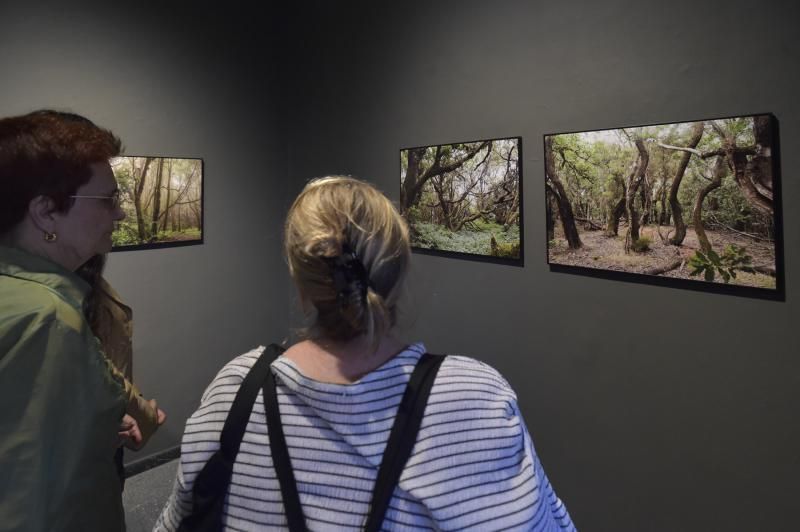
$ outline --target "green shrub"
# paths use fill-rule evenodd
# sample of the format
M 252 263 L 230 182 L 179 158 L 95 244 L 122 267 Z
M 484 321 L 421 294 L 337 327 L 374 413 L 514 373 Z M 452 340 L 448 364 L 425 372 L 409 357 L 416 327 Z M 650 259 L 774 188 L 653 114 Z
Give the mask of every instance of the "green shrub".
M 134 225 L 129 222 L 120 222 L 118 225 L 116 230 L 112 233 L 112 242 L 114 246 L 120 246 L 138 244 L 140 243 L 138 236 L 138 232 Z
M 713 282 L 717 272 L 722 277 L 725 283 L 736 278 L 736 269 L 753 273 L 752 262 L 752 257 L 746 254 L 746 248 L 732 244 L 727 246 L 721 256 L 712 250 L 705 253 L 699 250 L 689 259 L 688 264 L 694 269 L 689 275 L 696 276 L 703 273 L 706 281 Z
M 653 242 L 649 237 L 645 236 L 641 236 L 640 238 L 634 240 L 632 248 L 636 252 L 644 252 L 650 249 L 649 245 Z
M 414 206 L 409 207 L 406 213 L 406 217 L 411 224 L 421 221 L 421 213 L 419 207 L 416 205 L 412 205 Z
M 492 241 L 490 244 L 490 252 L 491 256 L 498 257 L 519 258 L 519 254 L 520 246 L 519 242 L 506 243 L 502 242 Z

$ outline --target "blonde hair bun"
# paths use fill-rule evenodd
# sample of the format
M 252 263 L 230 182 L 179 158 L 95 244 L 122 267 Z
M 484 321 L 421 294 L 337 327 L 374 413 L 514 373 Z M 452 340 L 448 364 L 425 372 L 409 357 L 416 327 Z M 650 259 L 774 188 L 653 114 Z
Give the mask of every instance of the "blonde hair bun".
M 390 200 L 372 185 L 351 177 L 332 176 L 311 180 L 296 198 L 287 215 L 284 234 L 284 247 L 291 275 L 303 298 L 314 306 L 317 315 L 307 333 L 311 336 L 322 336 L 343 341 L 363 335 L 371 342 L 377 342 L 395 324 L 397 302 L 410 259 L 410 245 L 407 225 Z

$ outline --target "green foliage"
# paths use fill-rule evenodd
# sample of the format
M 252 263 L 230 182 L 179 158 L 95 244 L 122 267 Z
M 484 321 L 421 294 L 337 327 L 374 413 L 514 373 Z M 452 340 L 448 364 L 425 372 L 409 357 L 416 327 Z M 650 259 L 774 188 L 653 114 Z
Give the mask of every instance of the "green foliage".
M 507 243 L 501 242 L 497 242 L 496 246 L 490 247 L 490 252 L 491 256 L 500 257 L 515 258 L 519 258 L 520 245 L 519 241 L 515 242 Z
M 623 193 L 623 175 L 629 163 L 630 148 L 595 140 L 586 140 L 582 134 L 566 134 L 554 136 L 552 144 L 554 159 L 558 173 L 567 191 L 574 208 L 579 208 L 575 203 L 601 202 L 593 208 L 611 209 Z
M 727 170 L 720 187 L 711 191 L 705 198 L 702 213 L 702 222 L 708 227 L 716 223 L 722 224 L 739 231 L 752 232 L 768 236 L 772 234 L 774 229 L 774 223 L 771 217 L 766 216 L 754 209 L 742 193 L 739 186 Z M 693 157 L 682 182 L 678 197 L 684 212 L 684 219 L 690 221 L 695 199 L 700 190 L 708 184 L 708 176 L 712 160 L 703 160 Z
M 453 232 L 441 225 L 428 223 L 414 223 L 412 245 L 424 248 L 459 252 L 491 256 L 491 237 L 493 233 L 498 246 L 503 246 L 508 253 L 514 253 L 513 245 L 516 244 L 516 255 L 510 254 L 497 256 L 510 256 L 515 258 L 519 257 L 519 226 L 513 225 L 505 231 L 503 226 L 489 221 L 481 220 L 480 223 L 473 223 L 471 228 L 466 226 L 457 232 Z
M 772 235 L 774 222 L 772 218 L 763 214 L 752 207 L 749 201 L 744 197 L 739 186 L 734 179 L 725 179 L 721 187 L 713 191 L 706 200 L 703 212 L 703 220 L 706 224 L 718 222 L 740 231 L 755 232 L 768 235 Z
M 484 218 L 480 218 L 471 222 L 470 222 L 476 231 L 486 232 L 490 232 L 494 230 L 498 227 L 498 224 L 492 221 L 486 220 Z
M 124 221 L 119 223 L 117 228 L 112 234 L 112 242 L 114 246 L 119 246 L 136 245 L 151 242 L 150 240 L 140 240 L 135 222 Z M 199 227 L 192 227 L 177 231 L 159 231 L 156 238 L 151 241 L 154 242 L 177 241 L 194 240 L 199 239 L 201 235 Z
M 114 246 L 121 246 L 139 244 L 138 232 L 135 223 L 125 221 L 118 223 L 116 230 L 112 234 L 112 242 Z
M 646 236 L 642 236 L 639 238 L 634 240 L 632 247 L 635 252 L 644 252 L 650 250 L 650 244 L 652 243 L 652 239 Z
M 713 282 L 717 272 L 722 277 L 725 283 L 736 278 L 736 269 L 752 272 L 752 257 L 746 254 L 746 248 L 732 244 L 727 246 L 721 256 L 712 250 L 705 253 L 699 250 L 690 258 L 688 264 L 694 269 L 689 275 L 696 276 L 703 273 L 705 280 L 709 282 Z
M 415 204 L 415 205 L 410 206 L 406 212 L 406 217 L 409 223 L 414 224 L 422 219 L 419 206 Z
M 743 117 L 727 119 L 723 121 L 722 127 L 734 136 L 737 142 L 737 143 L 748 144 L 752 144 L 754 141 L 754 136 L 753 132 L 754 120 L 752 116 Z
M 189 228 L 179 231 L 159 231 L 157 236 L 154 240 L 159 242 L 168 241 L 175 241 L 199 239 L 201 235 L 199 228 Z

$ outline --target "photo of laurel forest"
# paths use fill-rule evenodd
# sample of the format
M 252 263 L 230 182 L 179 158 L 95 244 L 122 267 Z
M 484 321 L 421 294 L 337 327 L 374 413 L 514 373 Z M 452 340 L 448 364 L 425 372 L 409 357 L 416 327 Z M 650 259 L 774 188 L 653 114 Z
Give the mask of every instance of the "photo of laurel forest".
M 555 264 L 770 289 L 776 289 L 776 230 L 778 206 L 773 195 L 778 179 L 773 157 L 776 131 L 773 115 L 761 115 L 545 136 L 546 218 L 549 263 Z
M 519 262 L 522 256 L 520 231 L 521 205 L 520 137 L 403 149 L 401 151 L 401 213 L 407 220 L 410 227 L 412 247 L 432 252 L 457 253 L 489 257 L 502 261 Z
M 121 206 L 127 217 L 118 224 L 112 236 L 114 250 L 169 246 L 202 242 L 202 159 L 121 156 L 112 159 L 111 166 L 119 186 Z

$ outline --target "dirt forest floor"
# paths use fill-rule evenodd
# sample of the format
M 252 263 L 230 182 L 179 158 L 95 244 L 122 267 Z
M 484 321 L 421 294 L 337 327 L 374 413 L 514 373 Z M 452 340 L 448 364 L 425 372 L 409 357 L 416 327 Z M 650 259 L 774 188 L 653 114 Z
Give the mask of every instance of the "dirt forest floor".
M 624 250 L 626 227 L 621 223 L 618 237 L 607 237 L 602 230 L 580 230 L 580 237 L 584 247 L 572 251 L 568 247 L 561 227 L 556 228 L 555 238 L 548 246 L 549 261 L 555 264 L 568 265 L 633 273 L 648 274 L 651 270 L 667 266 L 679 261 L 681 266 L 658 275 L 665 277 L 689 279 L 704 282 L 702 275 L 693 277 L 689 275 L 692 270 L 687 261 L 700 248 L 695 231 L 689 226 L 682 247 L 663 243 L 656 226 L 651 225 L 640 229 L 640 235 L 650 238 L 649 250 L 639 253 L 632 251 L 626 254 Z M 754 266 L 775 270 L 775 259 L 774 244 L 770 242 L 761 242 L 733 232 L 706 229 L 706 233 L 715 251 L 720 255 L 728 244 L 735 244 L 745 248 Z M 761 273 L 737 272 L 737 279 L 731 279 L 731 284 L 774 289 L 776 285 L 775 277 Z M 660 232 L 666 238 L 675 230 L 672 226 L 660 226 Z M 714 282 L 723 282 L 720 276 L 716 276 Z

